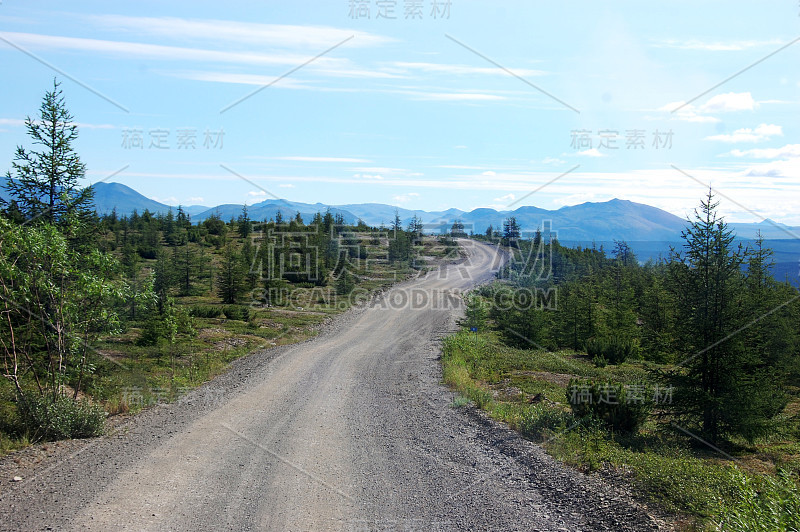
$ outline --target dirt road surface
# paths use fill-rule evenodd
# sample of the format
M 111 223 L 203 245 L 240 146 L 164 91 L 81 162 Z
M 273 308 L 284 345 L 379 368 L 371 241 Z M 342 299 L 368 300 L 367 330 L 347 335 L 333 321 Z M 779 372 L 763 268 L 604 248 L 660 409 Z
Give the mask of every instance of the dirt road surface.
M 500 258 L 492 247 L 466 241 L 467 260 L 398 285 L 368 307 L 347 312 L 317 337 L 301 344 L 268 350 L 237 361 L 229 372 L 173 404 L 157 406 L 141 414 L 109 436 L 87 441 L 19 474 L 25 477 L 20 483 L 0 478 L 0 529 L 21 530 L 656 530 L 656 523 L 624 493 L 555 462 L 538 447 L 468 408 L 453 408 L 453 395 L 441 384 L 439 340 L 453 330 L 460 311 L 454 304 L 455 293 L 490 277 Z

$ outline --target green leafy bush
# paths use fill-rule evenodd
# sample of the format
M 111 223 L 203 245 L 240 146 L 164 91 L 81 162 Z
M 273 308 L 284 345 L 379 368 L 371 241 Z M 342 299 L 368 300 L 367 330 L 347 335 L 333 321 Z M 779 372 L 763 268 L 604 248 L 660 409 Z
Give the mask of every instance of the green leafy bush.
M 136 342 L 137 345 L 142 346 L 155 346 L 166 336 L 166 329 L 162 317 L 158 314 L 154 314 L 145 322 L 140 335 Z
M 223 308 L 223 314 L 227 319 L 243 321 L 248 321 L 250 316 L 250 309 L 245 306 L 230 305 Z
M 587 354 L 594 359 L 616 365 L 636 356 L 638 351 L 637 346 L 633 341 L 614 337 L 609 339 L 603 338 L 592 338 L 587 341 L 586 346 Z
M 76 438 L 84 438 L 98 436 L 104 432 L 106 414 L 102 407 L 84 400 L 76 401 L 58 394 L 54 400 L 52 396 L 29 396 L 18 398 L 18 408 L 17 413 L 22 430 L 28 433 L 32 441 L 41 440 L 54 440 Z
M 566 396 L 574 416 L 581 418 L 590 418 L 601 421 L 607 426 L 617 431 L 631 433 L 635 433 L 648 417 L 652 408 L 652 397 L 651 392 L 645 384 L 625 384 L 579 379 L 571 379 L 566 390 Z

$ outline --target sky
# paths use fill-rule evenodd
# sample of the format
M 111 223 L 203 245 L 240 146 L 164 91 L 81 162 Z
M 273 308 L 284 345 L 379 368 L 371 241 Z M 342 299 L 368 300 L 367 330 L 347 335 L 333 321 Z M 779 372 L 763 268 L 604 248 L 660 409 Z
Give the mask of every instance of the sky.
M 160 1 L 114 2 L 4 0 L 0 2 L 0 60 L 5 77 L 0 92 L 0 171 L 9 170 L 17 144 L 30 147 L 23 121 L 36 114 L 43 96 L 57 78 L 81 133 L 75 147 L 87 166 L 86 184 L 103 181 L 124 183 L 149 197 L 171 205 L 253 204 L 275 197 L 310 203 L 342 204 L 375 202 L 426 210 L 492 208 L 505 211 L 527 205 L 550 209 L 617 198 L 653 205 L 684 217 L 694 209 L 711 186 L 728 221 L 757 222 L 765 218 L 800 226 L 800 5 L 796 0 L 736 1 L 607 2 L 344 0 L 237 2 Z

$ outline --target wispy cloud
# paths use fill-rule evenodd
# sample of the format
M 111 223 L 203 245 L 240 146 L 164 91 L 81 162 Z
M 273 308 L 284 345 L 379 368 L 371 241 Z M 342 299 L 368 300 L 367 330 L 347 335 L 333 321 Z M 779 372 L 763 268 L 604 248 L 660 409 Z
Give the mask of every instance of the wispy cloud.
M 86 17 L 88 21 L 105 30 L 155 36 L 181 41 L 188 40 L 205 41 L 211 43 L 236 43 L 250 46 L 254 45 L 269 46 L 279 48 L 304 48 L 311 50 L 327 47 L 352 35 L 355 37 L 349 46 L 362 47 L 373 47 L 396 41 L 393 38 L 357 30 L 327 26 L 305 25 L 281 25 L 209 19 L 191 19 L 171 17 L 134 17 L 118 15 L 90 15 Z
M 165 198 L 160 198 L 155 196 L 151 196 L 150 199 L 157 202 L 167 205 L 174 206 L 178 204 L 179 204 L 179 200 L 175 197 L 174 196 L 170 196 Z
M 402 72 L 409 72 L 418 71 L 428 73 L 439 73 L 451 75 L 482 75 L 507 76 L 508 74 L 502 70 L 495 67 L 478 67 L 466 65 L 454 64 L 446 64 L 423 62 L 392 62 L 390 68 L 391 71 Z M 524 69 L 517 69 L 509 68 L 508 70 L 519 76 L 540 76 L 548 74 L 542 70 Z
M 307 162 L 332 163 L 367 163 L 371 162 L 370 160 L 361 158 L 343 157 L 313 156 L 278 156 L 274 157 L 269 157 L 270 159 L 290 161 Z
M 800 144 L 790 144 L 779 148 L 770 148 L 743 150 L 732 150 L 729 154 L 735 157 L 746 157 L 758 159 L 789 159 L 800 158 Z
M 654 41 L 651 46 L 662 48 L 668 48 L 688 50 L 723 51 L 741 51 L 750 49 L 778 45 L 784 42 L 777 39 L 765 40 L 715 41 L 711 42 L 694 39 L 683 40 L 671 39 L 669 40 Z
M 415 99 L 419 100 L 442 101 L 495 101 L 506 100 L 506 97 L 495 94 L 479 93 L 455 92 L 423 92 L 408 92 Z
M 512 193 L 510 193 L 503 196 L 496 198 L 492 200 L 501 204 L 506 205 L 510 202 L 516 200 L 516 196 Z
M 704 139 L 709 140 L 731 143 L 758 142 L 769 140 L 774 136 L 783 136 L 782 126 L 770 124 L 761 124 L 754 129 L 748 128 L 744 128 L 736 130 L 730 134 L 724 134 L 709 136 Z
M 179 61 L 191 61 L 209 63 L 265 65 L 294 66 L 308 60 L 307 54 L 285 51 L 270 53 L 261 53 L 242 51 L 226 51 L 121 41 L 68 37 L 30 33 L 3 32 L 2 36 L 15 43 L 35 49 L 45 49 L 82 51 L 113 56 L 126 56 L 156 60 Z M 315 67 L 333 69 L 337 67 L 347 67 L 349 60 L 330 57 L 323 57 L 315 61 Z
M 397 195 L 392 198 L 395 201 L 402 204 L 410 201 L 413 199 L 420 197 L 420 193 L 411 192 L 401 195 Z
M 755 100 L 750 92 L 736 93 L 731 92 L 714 96 L 700 106 L 696 106 L 682 102 L 672 102 L 660 107 L 658 111 L 670 113 L 673 119 L 687 122 L 702 123 L 716 123 L 722 121 L 712 114 L 717 114 L 742 111 L 754 111 L 759 107 L 759 103 Z
M 758 107 L 758 103 L 755 101 L 750 92 L 738 93 L 731 92 L 713 96 L 704 104 L 700 107 L 699 111 L 706 113 L 720 113 L 742 111 L 748 110 L 752 111 Z
M 587 149 L 576 153 L 577 156 L 595 158 L 606 157 L 607 155 L 601 152 L 596 148 L 590 148 L 592 149 Z

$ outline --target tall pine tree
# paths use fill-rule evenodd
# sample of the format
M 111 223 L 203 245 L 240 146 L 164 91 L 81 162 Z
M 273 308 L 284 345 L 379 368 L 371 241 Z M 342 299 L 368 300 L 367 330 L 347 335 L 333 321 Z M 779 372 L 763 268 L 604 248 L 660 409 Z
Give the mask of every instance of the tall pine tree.
M 45 222 L 65 224 L 76 217 L 85 218 L 90 214 L 93 195 L 91 187 L 81 188 L 78 181 L 85 176 L 85 166 L 72 147 L 78 136 L 78 128 L 67 108 L 58 82 L 54 80 L 53 90 L 46 92 L 37 118 L 26 117 L 25 125 L 29 136 L 38 148 L 26 149 L 18 145 L 11 171 L 7 172 L 6 189 L 19 212 L 27 220 L 40 219 Z

